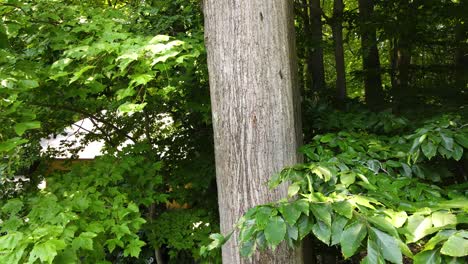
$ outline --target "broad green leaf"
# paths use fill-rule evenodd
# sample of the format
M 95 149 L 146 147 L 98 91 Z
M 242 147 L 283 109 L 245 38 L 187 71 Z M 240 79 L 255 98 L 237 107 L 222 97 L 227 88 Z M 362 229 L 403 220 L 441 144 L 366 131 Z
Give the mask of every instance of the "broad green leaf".
M 331 231 L 330 227 L 321 221 L 317 221 L 313 226 L 312 230 L 314 235 L 320 240 L 325 243 L 325 244 L 330 245 Z
M 468 254 L 468 232 L 466 231 L 459 231 L 448 238 L 448 239 L 443 245 L 441 249 L 442 254 L 454 257 L 460 257 L 467 256 Z
M 137 258 L 139 255 L 141 251 L 141 249 L 146 243 L 138 239 L 134 239 L 128 244 L 124 251 L 124 256 L 129 256 Z
M 23 238 L 23 233 L 19 232 L 11 232 L 1 236 L 0 237 L 0 250 L 5 250 L 5 249 L 9 250 L 13 250 L 20 242 Z
M 362 222 L 356 221 L 346 227 L 341 236 L 340 242 L 343 255 L 346 258 L 353 256 L 361 245 L 362 240 L 366 237 L 367 233 L 367 228 Z
M 15 124 L 15 132 L 20 136 L 22 136 L 25 132 L 27 130 L 33 129 L 37 129 L 41 127 L 41 123 L 38 121 L 30 121 L 28 122 L 23 122 Z
M 294 225 L 300 216 L 301 215 L 301 211 L 298 210 L 294 204 L 295 203 L 289 203 L 287 204 L 283 204 L 279 209 L 279 210 L 282 214 L 283 217 L 285 221 L 291 225 Z
M 368 218 L 369 222 L 381 230 L 386 232 L 391 235 L 395 237 L 399 237 L 397 231 L 393 225 L 384 218 L 386 217 L 380 216 L 373 216 Z
M 134 88 L 133 87 L 129 87 L 127 88 L 121 89 L 116 92 L 117 98 L 117 100 L 121 100 L 127 97 L 129 97 L 135 95 L 136 92 Z
M 138 112 L 141 112 L 147 104 L 146 102 L 144 103 L 138 104 L 128 103 L 128 102 L 119 106 L 118 110 L 122 113 L 126 113 L 131 114 Z
M 83 67 L 80 70 L 74 73 L 72 78 L 70 79 L 69 84 L 71 84 L 76 81 L 87 71 L 91 69 L 93 69 L 97 67 L 95 66 L 88 65 Z
M 76 250 L 80 249 L 93 250 L 93 242 L 92 238 L 96 237 L 98 235 L 97 234 L 90 232 L 83 232 L 77 237 L 73 240 L 72 245 L 73 249 Z
M 375 228 L 371 227 L 372 233 L 377 245 L 382 251 L 383 257 L 390 262 L 399 264 L 402 263 L 403 257 L 402 259 L 402 254 L 400 248 L 396 239 L 392 236 Z
M 156 36 L 152 38 L 149 42 L 151 44 L 159 43 L 161 42 L 165 42 L 169 41 L 170 37 L 166 35 L 156 35 Z
M 425 217 L 421 215 L 413 215 L 408 218 L 408 222 L 406 228 L 408 232 L 407 237 L 408 242 L 415 242 L 419 240 L 427 235 L 432 233 L 433 232 L 432 227 L 432 221 L 431 217 Z
M 317 166 L 311 171 L 314 173 L 319 177 L 325 181 L 326 182 L 327 182 L 331 179 L 332 175 L 331 171 L 327 168 L 323 166 Z
M 288 188 L 288 197 L 290 197 L 290 198 L 296 195 L 297 195 L 300 190 L 300 187 L 298 183 L 293 183 L 295 184 L 291 184 Z
M 368 160 L 367 163 L 368 168 L 376 174 L 378 173 L 381 167 L 380 164 L 380 162 L 376 160 Z
M 303 199 L 301 199 L 296 201 L 295 200 L 294 204 L 297 209 L 298 210 L 304 214 L 308 216 L 309 216 L 309 211 L 310 213 L 309 206 L 309 202 Z
M 404 211 L 396 212 L 392 210 L 385 210 L 385 212 L 387 215 L 386 219 L 396 228 L 398 228 L 402 227 L 405 223 L 408 217 L 406 212 Z
M 0 152 L 8 152 L 19 146 L 28 142 L 26 139 L 22 139 L 18 137 L 15 137 L 2 142 L 0 142 Z
M 423 143 L 421 147 L 423 153 L 429 160 L 434 157 L 437 153 L 437 146 L 432 143 L 431 141 L 427 141 L 424 145 Z
M 309 217 L 305 215 L 302 215 L 297 222 L 298 229 L 299 233 L 299 237 L 301 240 L 307 235 L 311 232 L 313 224 L 313 223 Z
M 382 253 L 380 248 L 375 241 L 374 241 L 369 238 L 368 237 L 367 250 L 367 263 L 371 264 L 385 264 L 385 261 Z
M 278 216 L 275 216 L 271 218 L 264 231 L 267 242 L 274 248 L 283 240 L 284 240 L 286 233 L 286 224 L 282 218 Z
M 347 172 L 340 175 L 340 179 L 341 183 L 345 185 L 347 187 L 354 183 L 356 179 L 356 173 L 352 172 Z
M 457 143 L 461 145 L 462 146 L 464 147 L 462 148 L 468 149 L 468 135 L 462 134 L 460 133 L 459 135 L 458 133 L 454 135 L 454 137 Z
M 256 245 L 255 240 L 248 240 L 248 241 L 241 243 L 240 248 L 240 252 L 241 256 L 246 257 L 251 256 L 254 252 L 256 248 Z
M 154 79 L 154 76 L 149 74 L 139 74 L 137 75 L 131 76 L 131 80 L 130 85 L 131 83 L 132 87 L 139 85 L 145 85 L 149 82 Z
M 426 243 L 423 250 L 425 251 L 428 250 L 432 250 L 441 242 L 445 241 L 457 231 L 455 230 L 441 230 Z
M 39 244 L 35 244 L 35 245 L 31 251 L 30 254 L 29 258 L 28 263 L 33 263 L 38 259 L 43 262 L 52 263 L 52 262 L 57 254 L 57 250 L 58 252 L 66 247 L 65 241 L 55 239 L 51 239 Z
M 333 220 L 332 225 L 331 232 L 332 230 L 332 238 L 331 245 L 335 245 L 339 243 L 340 243 L 341 238 L 343 231 L 344 228 L 348 222 L 348 219 L 340 216 L 335 216 L 337 217 Z
M 18 86 L 23 89 L 32 89 L 40 86 L 37 80 L 21 80 L 19 81 L 18 82 Z
M 275 213 L 272 208 L 267 206 L 262 206 L 260 207 L 259 207 L 255 215 L 255 220 L 257 225 L 260 230 L 262 230 L 265 228 L 269 221 L 271 216 L 276 215 L 276 211 Z
M 424 251 L 419 253 L 414 256 L 414 264 L 440 264 L 441 262 L 440 250 L 438 249 L 436 250 Z
M 453 147 L 454 141 L 452 137 L 450 137 L 446 134 L 442 132 L 440 132 L 440 133 L 442 140 L 442 144 L 447 150 L 452 151 L 453 151 Z
M 457 223 L 457 219 L 455 215 L 449 212 L 445 211 L 437 211 L 432 214 L 432 222 L 434 227 L 442 227 L 448 225 L 456 225 Z
M 287 225 L 287 235 L 289 238 L 289 239 L 293 240 L 297 240 L 299 236 L 299 231 L 297 226 L 293 226 Z
M 454 145 L 454 149 L 452 155 L 453 158 L 457 161 L 458 161 L 462 158 L 463 154 L 463 148 L 457 144 L 455 142 Z
M 345 200 L 345 201 L 336 202 L 332 204 L 332 207 L 334 211 L 341 215 L 347 217 L 345 218 L 351 219 L 353 215 L 353 207 L 349 202 Z
M 314 216 L 319 220 L 323 221 L 327 226 L 331 227 L 331 208 L 329 204 L 321 203 L 313 203 L 311 204 L 310 205 L 310 209 Z
M 242 228 L 239 235 L 239 239 L 241 242 L 245 242 L 253 239 L 252 238 L 252 237 L 257 230 L 256 229 L 255 221 L 253 219 L 249 219 L 243 223 Z

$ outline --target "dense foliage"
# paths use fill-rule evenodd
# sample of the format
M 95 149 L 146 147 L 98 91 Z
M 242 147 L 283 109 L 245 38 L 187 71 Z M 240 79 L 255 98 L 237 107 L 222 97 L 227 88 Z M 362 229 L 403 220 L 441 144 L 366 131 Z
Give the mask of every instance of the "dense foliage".
M 209 91 L 203 35 L 201 4 L 198 0 L 153 1 L 117 0 L 85 1 L 63 0 L 0 0 L 0 190 L 0 263 L 156 263 L 220 263 L 218 248 L 230 237 L 219 234 Z M 285 169 L 270 182 L 272 188 L 284 182 L 290 183 L 289 196 L 277 202 L 252 208 L 235 227 L 241 229 L 242 253 L 247 257 L 257 250 L 275 247 L 283 241 L 293 246 L 309 234 L 325 247 L 339 248 L 340 254 L 350 262 L 376 263 L 413 261 L 417 263 L 462 263 L 468 253 L 467 176 L 468 167 L 467 72 L 467 1 L 344 1 L 343 13 L 335 11 L 336 1 L 295 0 L 299 83 L 303 95 L 304 163 Z M 339 72 L 333 51 L 337 42 L 336 25 L 343 25 L 346 88 L 344 99 L 337 97 L 336 76 Z M 77 128 L 78 144 L 64 142 L 59 148 L 44 150 L 39 144 L 41 139 L 60 134 L 72 124 Z M 95 141 L 103 142 L 102 156 L 88 162 L 75 162 L 80 150 Z M 370 67 L 361 60 L 369 52 L 364 45 L 376 48 L 378 65 Z M 69 158 L 61 170 L 54 169 L 54 159 L 64 155 Z M 371 16 L 364 17 L 361 11 L 365 2 L 373 3 Z M 90 130 L 79 126 L 82 119 L 89 119 L 94 125 Z M 364 44 L 360 41 L 370 32 L 375 31 L 375 39 Z M 321 51 L 323 76 L 315 71 Z M 368 75 L 377 73 L 381 82 L 369 83 Z M 369 92 L 368 85 L 377 90 L 378 97 Z M 315 255 L 330 254 L 323 249 Z M 318 3 L 318 13 L 310 6 Z
M 325 115 L 328 122 L 323 124 L 327 131 L 334 130 L 340 131 L 316 136 L 302 150 L 306 157 L 306 162 L 285 169 L 270 182 L 272 188 L 289 181 L 288 198 L 274 203 L 253 208 L 238 223 L 243 254 L 249 256 L 257 249 L 275 248 L 283 240 L 293 247 L 308 234 L 312 234 L 327 245 L 339 245 L 345 259 L 366 250 L 362 263 L 404 263 L 402 254 L 418 263 L 462 263 L 468 248 L 466 227 L 468 216 L 466 180 L 457 169 L 468 148 L 468 127 L 461 117 L 446 115 L 421 123 L 415 131 L 408 133 L 412 127 L 407 120 L 386 113 L 374 114 L 363 112 L 344 115 L 327 111 Z M 225 238 L 219 235 L 214 237 L 210 248 L 223 243 Z

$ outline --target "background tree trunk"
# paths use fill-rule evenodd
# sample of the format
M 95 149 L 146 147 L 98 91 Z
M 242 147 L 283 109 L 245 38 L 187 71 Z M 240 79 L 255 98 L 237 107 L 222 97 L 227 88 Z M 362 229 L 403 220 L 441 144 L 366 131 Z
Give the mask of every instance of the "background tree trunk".
M 343 40 L 343 25 L 342 27 L 343 19 L 343 15 L 344 5 L 343 0 L 334 0 L 333 19 L 332 29 L 333 33 L 333 37 L 335 49 L 336 77 L 336 81 L 337 101 L 341 104 L 345 101 L 346 97 L 346 88 L 345 65 L 344 57 Z
M 299 97 L 296 85 L 296 61 L 292 1 L 276 0 L 237 0 L 233 1 L 219 0 L 205 0 L 204 5 L 205 27 L 205 38 L 207 49 L 213 120 L 216 160 L 216 168 L 221 229 L 224 234 L 232 230 L 235 223 L 248 209 L 256 205 L 274 201 L 287 196 L 286 185 L 274 190 L 269 190 L 266 183 L 273 174 L 278 172 L 285 166 L 297 163 L 300 158 L 297 150 L 301 138 L 299 102 Z M 236 232 L 222 250 L 223 263 L 229 264 L 248 263 L 303 263 L 300 250 L 289 250 L 285 244 L 280 245 L 274 252 L 268 251 L 255 254 L 251 260 L 240 258 L 238 243 L 238 235 Z
M 359 0 L 358 2 L 361 21 L 361 44 L 363 60 L 364 83 L 365 89 L 365 99 L 368 106 L 375 109 L 383 104 L 383 91 L 382 87 L 380 63 L 376 37 L 376 31 L 375 27 L 372 23 L 372 16 L 374 8 L 373 0 Z
M 313 84 L 312 91 L 317 92 L 324 88 L 325 88 L 325 84 L 324 61 L 323 57 L 322 36 L 322 22 L 321 18 L 322 14 L 322 10 L 320 4 L 320 0 L 310 0 L 310 20 L 311 24 L 310 28 L 311 32 L 311 60 L 312 80 Z

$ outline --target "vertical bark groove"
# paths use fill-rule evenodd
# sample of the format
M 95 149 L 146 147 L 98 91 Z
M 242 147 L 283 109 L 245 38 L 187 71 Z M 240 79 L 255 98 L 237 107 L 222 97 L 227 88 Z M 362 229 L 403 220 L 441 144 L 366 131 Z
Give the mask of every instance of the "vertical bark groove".
M 242 214 L 255 205 L 277 200 L 287 195 L 286 185 L 274 190 L 269 190 L 266 183 L 271 176 L 285 166 L 297 163 L 299 159 L 297 148 L 300 143 L 300 123 L 296 121 L 299 115 L 297 108 L 299 97 L 296 84 L 295 47 L 292 8 L 292 1 L 274 0 L 253 1 L 249 0 L 204 0 L 205 40 L 207 48 L 214 130 L 218 194 L 221 222 L 221 232 L 226 233 L 232 230 L 233 226 Z M 239 254 L 237 234 L 235 233 L 222 250 L 223 263 L 229 264 L 246 263 L 301 263 L 300 250 L 290 250 L 283 244 L 273 252 L 256 253 L 252 259 L 242 259 Z

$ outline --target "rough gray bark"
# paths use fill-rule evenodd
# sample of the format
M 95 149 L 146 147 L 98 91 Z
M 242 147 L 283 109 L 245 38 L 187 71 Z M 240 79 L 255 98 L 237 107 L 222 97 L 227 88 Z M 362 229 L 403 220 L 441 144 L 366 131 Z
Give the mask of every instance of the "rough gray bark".
M 336 80 L 337 100 L 342 103 L 346 100 L 346 88 L 345 65 L 344 55 L 343 40 L 343 25 L 342 27 L 344 5 L 343 0 L 334 0 L 333 19 L 333 23 L 332 27 L 335 50 L 336 76 Z
M 295 47 L 292 6 L 293 1 L 275 0 L 204 0 L 205 40 L 207 49 L 213 120 L 216 160 L 216 168 L 221 229 L 224 234 L 230 232 L 237 221 L 248 209 L 256 205 L 274 201 L 287 196 L 287 191 L 285 185 L 273 191 L 268 189 L 267 182 L 273 174 L 278 172 L 285 166 L 297 163 L 300 157 L 297 151 L 300 140 L 299 106 L 296 82 Z M 238 235 L 236 232 L 222 250 L 223 264 L 250 263 L 302 263 L 301 250 L 291 250 L 283 243 L 273 252 L 256 253 L 252 259 L 244 259 L 240 257 L 238 245 Z

